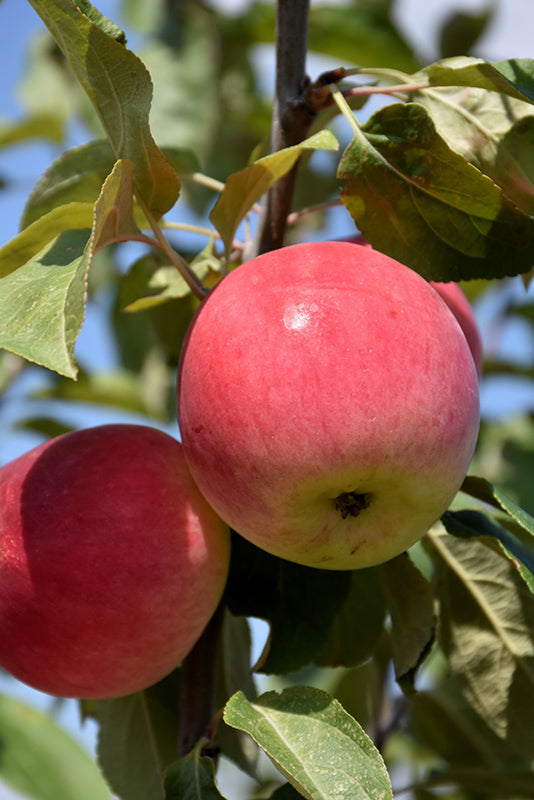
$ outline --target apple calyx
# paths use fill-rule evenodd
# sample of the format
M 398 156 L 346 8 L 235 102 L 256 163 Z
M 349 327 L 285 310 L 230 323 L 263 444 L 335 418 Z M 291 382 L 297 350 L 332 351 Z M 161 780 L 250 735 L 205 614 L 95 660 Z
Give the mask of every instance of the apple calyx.
M 362 493 L 355 491 L 344 492 L 337 496 L 334 501 L 335 506 L 342 519 L 347 519 L 349 516 L 356 519 L 363 510 L 369 507 L 373 496 L 369 493 Z

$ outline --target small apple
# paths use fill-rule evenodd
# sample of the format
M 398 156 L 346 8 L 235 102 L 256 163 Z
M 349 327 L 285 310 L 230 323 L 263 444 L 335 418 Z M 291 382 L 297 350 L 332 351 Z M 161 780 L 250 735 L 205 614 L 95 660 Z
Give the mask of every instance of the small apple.
M 410 269 L 373 250 L 341 241 L 294 245 L 259 256 L 230 272 L 205 299 L 190 327 L 182 353 L 178 382 L 178 417 L 185 456 L 199 488 L 218 514 L 242 536 L 270 553 L 304 565 L 329 569 L 353 569 L 378 564 L 394 557 L 420 539 L 448 507 L 464 479 L 476 443 L 479 421 L 478 379 L 467 342 L 455 318 L 429 283 Z
M 440 282 L 430 281 L 430 283 L 439 294 L 455 316 L 467 340 L 472 354 L 479 379 L 482 375 L 483 369 L 483 343 L 479 328 L 472 308 L 465 294 L 459 285 L 454 282 Z M 371 248 L 370 244 L 360 233 L 339 240 Z
M 229 530 L 212 511 L 193 482 L 183 456 L 181 444 L 163 432 L 142 425 L 105 425 L 65 434 L 34 449 L 0 468 L 0 665 L 17 678 L 39 690 L 59 696 L 85 698 L 109 698 L 129 694 L 153 684 L 175 668 L 196 643 L 220 600 L 229 567 Z

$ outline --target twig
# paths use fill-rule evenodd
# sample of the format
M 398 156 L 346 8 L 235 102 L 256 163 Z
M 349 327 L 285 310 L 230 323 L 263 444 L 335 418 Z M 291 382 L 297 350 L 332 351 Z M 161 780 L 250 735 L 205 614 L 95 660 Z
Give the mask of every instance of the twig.
M 162 232 L 160 227 L 154 218 L 150 210 L 144 201 L 138 195 L 137 199 L 142 210 L 152 230 L 160 248 L 169 259 L 171 263 L 176 267 L 179 273 L 196 297 L 201 300 L 206 296 L 209 291 L 199 279 L 184 259 L 172 248 Z

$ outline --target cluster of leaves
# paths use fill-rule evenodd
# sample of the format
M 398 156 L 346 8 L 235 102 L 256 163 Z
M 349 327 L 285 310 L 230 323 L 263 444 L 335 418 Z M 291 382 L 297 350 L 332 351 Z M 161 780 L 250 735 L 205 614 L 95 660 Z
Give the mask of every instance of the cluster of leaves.
M 72 111 L 85 121 L 90 141 L 66 152 L 49 167 L 29 196 L 18 235 L 0 249 L 0 382 L 7 403 L 28 369 L 49 376 L 32 399 L 43 412 L 20 422 L 50 436 L 70 427 L 62 408 L 100 407 L 112 414 L 134 414 L 161 426 L 175 422 L 174 378 L 182 339 L 203 294 L 255 247 L 246 224 L 269 189 L 299 163 L 291 238 L 323 224 L 324 210 L 305 215 L 305 206 L 343 201 L 350 234 L 356 225 L 374 245 L 433 280 L 475 279 L 474 292 L 504 276 L 528 275 L 534 260 L 532 130 L 534 115 L 534 61 L 489 63 L 449 51 L 461 19 L 449 19 L 441 43 L 448 58 L 423 69 L 392 23 L 391 2 L 362 0 L 347 7 L 318 6 L 310 11 L 309 46 L 359 68 L 345 70 L 336 88 L 330 74 L 311 81 L 304 99 L 314 105 L 309 137 L 276 153 L 266 152 L 271 115 L 252 65 L 253 47 L 273 40 L 274 4 L 252 3 L 245 13 L 230 18 L 198 2 L 127 4 L 130 22 L 146 34 L 141 59 L 126 48 L 124 33 L 84 0 L 29 0 L 52 34 L 37 46 L 29 80 L 39 101 L 28 99 L 31 114 L 3 134 L 5 146 L 39 134 L 59 142 Z M 392 783 L 424 800 L 447 788 L 450 800 L 485 797 L 522 799 L 534 795 L 534 518 L 522 508 L 532 504 L 534 421 L 528 415 L 507 429 L 484 425 L 473 469 L 487 478 L 468 477 L 452 509 L 418 547 L 380 567 L 352 572 L 323 572 L 280 561 L 235 537 L 229 582 L 207 658 L 203 640 L 180 669 L 147 691 L 117 700 L 80 704 L 83 715 L 98 721 L 98 769 L 46 719 L 10 700 L 0 704 L 1 777 L 38 799 L 108 798 L 110 790 L 123 800 L 221 797 L 213 770 L 221 752 L 251 778 L 251 796 L 274 798 L 392 798 Z M 83 321 L 103 293 L 108 299 L 107 329 L 119 364 L 111 374 L 87 370 L 74 356 Z M 250 618 L 266 620 L 271 632 L 254 670 L 275 689 L 259 696 L 250 672 Z M 361 105 L 385 84 L 394 99 L 360 126 L 346 109 Z M 348 116 L 352 139 L 339 160 L 337 139 L 327 126 L 340 108 Z M 203 734 L 184 749 L 184 721 L 194 712 Z M 487 371 L 533 377 L 529 370 L 489 360 Z M 489 15 L 470 16 L 460 29 L 473 39 Z M 124 267 L 121 242 L 136 242 L 142 252 Z M 189 245 L 188 233 L 203 231 L 207 244 L 199 252 Z M 217 716 L 205 718 L 204 694 L 216 695 Z M 34 761 L 22 770 L 16 756 L 22 747 Z M 315 152 L 321 150 L 331 168 L 313 166 Z M 532 305 L 520 310 L 527 324 L 533 325 Z M 277 770 L 268 769 L 258 753 L 267 753 Z M 191 208 L 203 222 L 191 225 Z

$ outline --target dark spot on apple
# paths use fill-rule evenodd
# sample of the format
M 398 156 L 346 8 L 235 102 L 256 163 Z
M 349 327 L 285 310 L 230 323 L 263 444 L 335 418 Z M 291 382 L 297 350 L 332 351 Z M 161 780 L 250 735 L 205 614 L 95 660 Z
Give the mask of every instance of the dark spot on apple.
M 201 434 L 204 429 L 204 425 L 200 424 L 200 425 L 193 427 L 193 432 L 197 434 Z
M 353 492 L 344 492 L 337 496 L 334 501 L 336 509 L 340 514 L 343 520 L 349 516 L 355 518 L 370 505 L 372 497 L 371 493 L 360 493 L 355 491 Z

